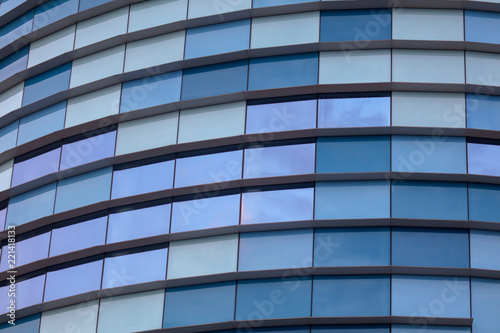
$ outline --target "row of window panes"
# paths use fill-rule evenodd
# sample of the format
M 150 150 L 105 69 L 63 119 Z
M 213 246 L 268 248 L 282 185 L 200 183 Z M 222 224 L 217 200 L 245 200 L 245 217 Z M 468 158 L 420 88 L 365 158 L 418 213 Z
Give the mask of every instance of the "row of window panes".
M 70 322 L 87 332 L 117 332 L 124 333 L 238 320 L 243 321 L 242 325 L 258 322 L 264 319 L 319 317 L 400 316 L 410 316 L 417 321 L 419 317 L 431 318 L 435 317 L 474 318 L 472 328 L 475 333 L 492 333 L 500 323 L 496 310 L 500 305 L 500 281 L 478 278 L 432 276 L 376 275 L 356 276 L 338 276 L 290 277 L 254 280 L 233 281 L 156 290 L 101 299 L 45 312 L 40 315 L 36 315 L 19 321 L 19 325 L 25 325 L 23 331 L 14 331 L 6 324 L 0 326 L 7 333 L 47 333 L 58 332 Z M 388 333 L 390 329 L 381 327 L 338 326 L 321 328 L 312 332 L 339 333 Z M 425 325 L 426 332 L 452 333 L 471 332 L 469 327 L 435 327 Z M 392 333 L 418 332 L 422 325 L 405 326 L 393 325 Z M 42 302 L 40 285 L 29 296 L 33 305 Z M 18 285 L 19 292 L 27 287 L 21 281 Z M 140 304 L 141 316 L 137 318 L 138 304 Z M 304 332 L 284 329 L 278 332 Z M 47 276 L 47 290 L 51 285 Z M 271 332 L 274 330 L 264 330 L 259 332 Z M 29 326 L 30 321 L 37 323 Z

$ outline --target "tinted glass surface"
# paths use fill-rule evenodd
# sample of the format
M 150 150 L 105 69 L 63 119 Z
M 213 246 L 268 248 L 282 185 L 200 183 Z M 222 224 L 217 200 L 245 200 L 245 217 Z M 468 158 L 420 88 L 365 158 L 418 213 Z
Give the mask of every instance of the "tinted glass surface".
M 52 0 L 39 5 L 35 10 L 35 15 L 34 19 L 33 30 L 35 30 L 60 20 L 65 17 L 77 13 L 79 4 L 79 0 Z
M 469 219 L 473 220 L 495 222 L 500 222 L 500 186 L 487 184 L 469 184 Z
M 471 174 L 475 174 L 496 176 L 500 176 L 500 145 L 481 144 L 471 143 L 467 143 L 468 155 L 468 172 Z
M 465 40 L 469 41 L 487 43 L 500 43 L 500 37 L 497 32 L 500 30 L 500 16 L 498 13 L 481 11 L 464 10 L 465 20 Z
M 22 71 L 26 68 L 27 64 L 29 47 L 27 46 L 14 53 L 0 60 L 0 81 L 2 81 L 18 72 Z
M 25 81 L 25 87 L 22 106 L 27 105 L 49 96 L 68 89 L 71 69 L 71 62 L 70 62 L 50 70 L 36 76 L 30 78 Z
M 326 99 L 320 99 L 318 103 L 318 128 L 354 127 L 385 126 L 390 126 L 390 97 L 366 97 L 364 98 L 348 98 Z
M 26 116 L 20 119 L 19 130 L 18 145 L 22 144 L 62 129 L 64 128 L 66 105 L 66 101 L 64 101 L 49 107 Z
M 492 279 L 471 278 L 471 286 L 472 292 L 471 296 L 472 306 L 472 316 L 474 319 L 472 327 L 474 333 L 487 333 L 499 327 L 500 323 L 500 317 L 495 314 L 497 314 L 497 310 L 500 306 L 500 281 Z
M 63 145 L 61 159 L 61 170 L 63 170 L 81 165 L 109 157 L 114 156 L 116 136 L 116 131 L 112 131 L 107 133 L 88 138 L 86 139 Z
M 50 256 L 54 256 L 100 245 L 105 244 L 107 218 L 106 216 L 60 228 L 53 229 L 50 250 Z
M 467 128 L 473 128 L 489 130 L 500 130 L 500 96 L 473 94 L 466 94 L 467 108 Z
M 12 179 L 12 187 L 38 178 L 58 171 L 59 167 L 59 161 L 61 152 L 61 148 L 58 148 L 39 155 L 24 161 L 14 164 L 13 174 Z
M 391 11 L 380 9 L 368 9 L 364 10 L 321 11 L 321 28 L 320 37 L 321 42 L 340 41 L 354 41 L 391 39 Z

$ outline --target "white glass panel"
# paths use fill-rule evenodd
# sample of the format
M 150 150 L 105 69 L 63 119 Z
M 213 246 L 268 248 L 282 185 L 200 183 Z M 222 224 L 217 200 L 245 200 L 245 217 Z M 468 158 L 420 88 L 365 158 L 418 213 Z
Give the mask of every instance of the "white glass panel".
M 118 129 L 116 155 L 126 154 L 133 152 L 156 148 L 176 143 L 178 119 L 178 112 L 172 112 L 156 116 L 145 118 L 119 124 Z
M 320 52 L 320 65 L 319 84 L 325 84 L 352 83 L 379 82 L 390 82 L 391 76 L 391 55 L 390 50 L 359 50 L 355 51 L 344 51 Z
M 23 82 L 0 94 L 0 117 L 12 111 L 21 107 L 23 94 L 24 82 Z
M 493 53 L 471 52 L 466 52 L 467 81 L 468 84 L 476 84 L 484 86 L 500 86 L 500 55 Z
M 393 11 L 393 39 L 424 40 L 464 41 L 464 25 L 463 10 L 427 9 L 418 9 L 400 8 L 397 10 Z
M 57 309 L 45 312 L 42 313 L 40 331 L 40 333 L 70 332 L 87 333 L 95 333 L 97 321 L 98 301 L 94 300 L 72 306 Z
M 30 67 L 38 64 L 57 56 L 73 50 L 75 34 L 75 25 L 69 27 L 42 38 L 31 43 L 29 54 L 28 67 Z
M 193 18 L 205 16 L 216 15 L 222 14 L 228 12 L 237 11 L 247 9 L 251 7 L 251 0 L 189 0 L 189 5 L 188 18 Z
M 66 121 L 65 128 L 69 127 L 118 113 L 120 99 L 121 85 L 117 85 L 109 87 L 91 93 L 79 96 L 68 100 L 68 104 L 66 116 Z
M 186 19 L 187 13 L 187 0 L 149 0 L 132 5 L 130 10 L 129 31 L 130 32 L 162 25 Z
M 251 40 L 251 48 L 259 48 L 276 46 L 311 43 L 319 42 L 319 12 L 308 12 L 304 13 L 254 18 L 252 23 Z
M 77 27 L 75 44 L 75 48 L 78 48 L 98 42 L 127 32 L 128 14 L 129 10 L 128 5 L 119 9 L 78 23 Z
M 0 165 L 0 191 L 6 190 L 6 189 L 10 188 L 11 178 L 12 174 L 13 160 L 9 160 L 9 161 L 4 163 Z
M 226 137 L 244 134 L 245 112 L 245 102 L 237 102 L 228 104 L 211 106 L 181 111 L 180 116 L 179 139 L 179 143 L 212 139 L 217 138 Z
M 184 59 L 183 58 L 185 35 L 185 31 L 181 30 L 173 33 L 155 37 L 132 42 L 127 44 L 125 66 L 125 70 L 126 72 L 154 66 Z

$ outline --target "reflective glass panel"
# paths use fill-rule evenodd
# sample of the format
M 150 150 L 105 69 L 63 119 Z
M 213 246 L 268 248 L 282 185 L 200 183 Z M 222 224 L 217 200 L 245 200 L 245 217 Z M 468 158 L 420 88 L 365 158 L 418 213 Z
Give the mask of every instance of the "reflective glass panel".
M 500 30 L 500 13 L 482 11 L 464 10 L 465 20 L 465 37 L 466 41 L 485 43 L 491 43 L 500 44 L 500 37 L 497 32 Z
M 390 329 L 388 325 L 337 325 L 333 326 L 312 326 L 311 333 L 389 333 Z
M 63 145 L 61 159 L 61 165 L 60 169 L 63 170 L 67 169 L 109 157 L 114 156 L 116 135 L 116 131 L 112 131 L 107 133 L 91 137 L 86 139 Z
M 16 143 L 18 131 L 18 126 L 19 122 L 15 121 L 2 128 L 0 128 L 0 153 L 1 153 L 16 146 Z
M 36 277 L 25 280 L 20 281 L 16 281 L 15 294 L 14 296 L 16 309 L 19 309 L 38 304 L 42 303 L 43 292 L 45 280 L 45 274 Z M 1 313 L 7 313 L 11 298 L 8 295 L 9 285 L 4 287 L 0 288 L 0 299 Z M 17 327 L 18 321 L 17 317 L 15 322 Z M 26 333 L 23 331 L 19 331 L 19 333 Z
M 469 184 L 469 219 L 471 220 L 495 222 L 500 222 L 500 186 L 487 184 Z
M 68 63 L 45 72 L 36 76 L 30 78 L 25 81 L 25 87 L 22 106 L 24 106 L 57 93 L 69 89 L 69 83 L 72 63 L 68 61 Z
M 52 183 L 21 194 L 9 199 L 9 203 L 7 217 L 6 226 L 13 225 L 17 226 L 42 217 L 50 215 L 53 213 L 56 188 L 56 183 Z
M 401 10 L 395 10 L 393 14 L 393 39 L 420 40 L 435 40 L 464 41 L 464 22 L 463 11 L 459 10 L 407 8 L 401 8 Z
M 40 313 L 32 316 L 19 319 L 16 318 L 15 325 L 14 327 L 9 323 L 5 323 L 0 326 L 0 331 L 4 333 L 38 333 L 40 324 Z
M 53 229 L 50 250 L 50 256 L 56 256 L 62 254 L 80 250 L 104 244 L 105 242 L 106 232 L 107 216 L 102 217 L 87 221 L 60 228 Z
M 471 333 L 471 327 L 443 326 L 427 326 L 426 324 L 425 331 L 427 333 Z M 422 330 L 421 326 L 416 326 L 416 327 L 408 325 L 392 325 L 391 333 L 416 333 Z
M 56 332 L 65 333 L 69 333 L 72 327 L 76 329 L 75 333 L 95 333 L 97 324 L 98 304 L 98 299 L 93 301 L 89 301 L 75 305 L 56 309 L 49 311 L 44 311 L 42 314 L 42 318 L 40 328 L 40 333 L 52 333 Z
M 61 147 L 23 161 L 14 164 L 13 174 L 12 179 L 12 186 L 16 186 L 41 177 L 58 171 L 59 167 L 59 163 L 61 151 Z
M 33 30 L 39 29 L 45 26 L 60 20 L 70 15 L 77 13 L 79 5 L 79 0 L 52 0 L 42 4 L 35 8 L 35 15 L 34 19 Z
M 467 143 L 468 155 L 468 171 L 470 174 L 474 174 L 496 176 L 500 176 L 500 145 L 483 144 L 471 143 Z
M 471 287 L 472 291 L 471 295 L 472 305 L 472 316 L 473 320 L 472 327 L 474 333 L 488 333 L 497 329 L 500 324 L 500 318 L 497 314 L 500 307 L 500 281 L 492 279 L 471 278 Z
M 26 69 L 27 65 L 29 47 L 27 46 L 12 54 L 0 60 L 0 82 L 11 76 Z
M 64 122 L 66 107 L 66 101 L 64 101 L 39 111 L 26 116 L 20 119 L 19 130 L 18 145 L 22 144 L 46 135 L 55 132 L 64 128 Z
M 17 267 L 33 262 L 44 259 L 48 257 L 48 253 L 50 238 L 50 232 L 46 232 L 46 233 L 17 242 L 12 252 L 6 245 L 2 249 L 2 253 L 0 265 L 0 271 L 9 270 L 10 266 L 9 260 L 14 259 L 15 263 L 15 267 Z M 13 257 L 8 255 L 15 255 Z
M 364 98 L 347 98 L 325 99 L 320 99 L 318 106 L 318 128 L 353 127 L 390 126 L 390 97 L 366 97 Z
M 24 14 L 4 25 L 0 29 L 0 48 L 2 48 L 32 31 L 32 27 L 34 12 L 34 10 L 30 10 Z
M 471 268 L 487 269 L 500 270 L 500 257 L 496 254 L 500 253 L 500 232 L 496 231 L 472 230 L 471 228 L 470 233 Z
M 489 130 L 500 130 L 500 96 L 473 94 L 467 94 L 467 128 L 473 128 Z

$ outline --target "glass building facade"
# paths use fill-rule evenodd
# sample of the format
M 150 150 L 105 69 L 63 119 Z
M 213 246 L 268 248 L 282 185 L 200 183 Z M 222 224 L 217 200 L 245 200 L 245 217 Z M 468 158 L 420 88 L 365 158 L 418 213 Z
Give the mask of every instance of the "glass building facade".
M 423 2 L 347 0 L 0 0 L 0 333 L 258 332 L 309 333 L 497 333 L 500 321 L 500 0 L 468 0 Z

